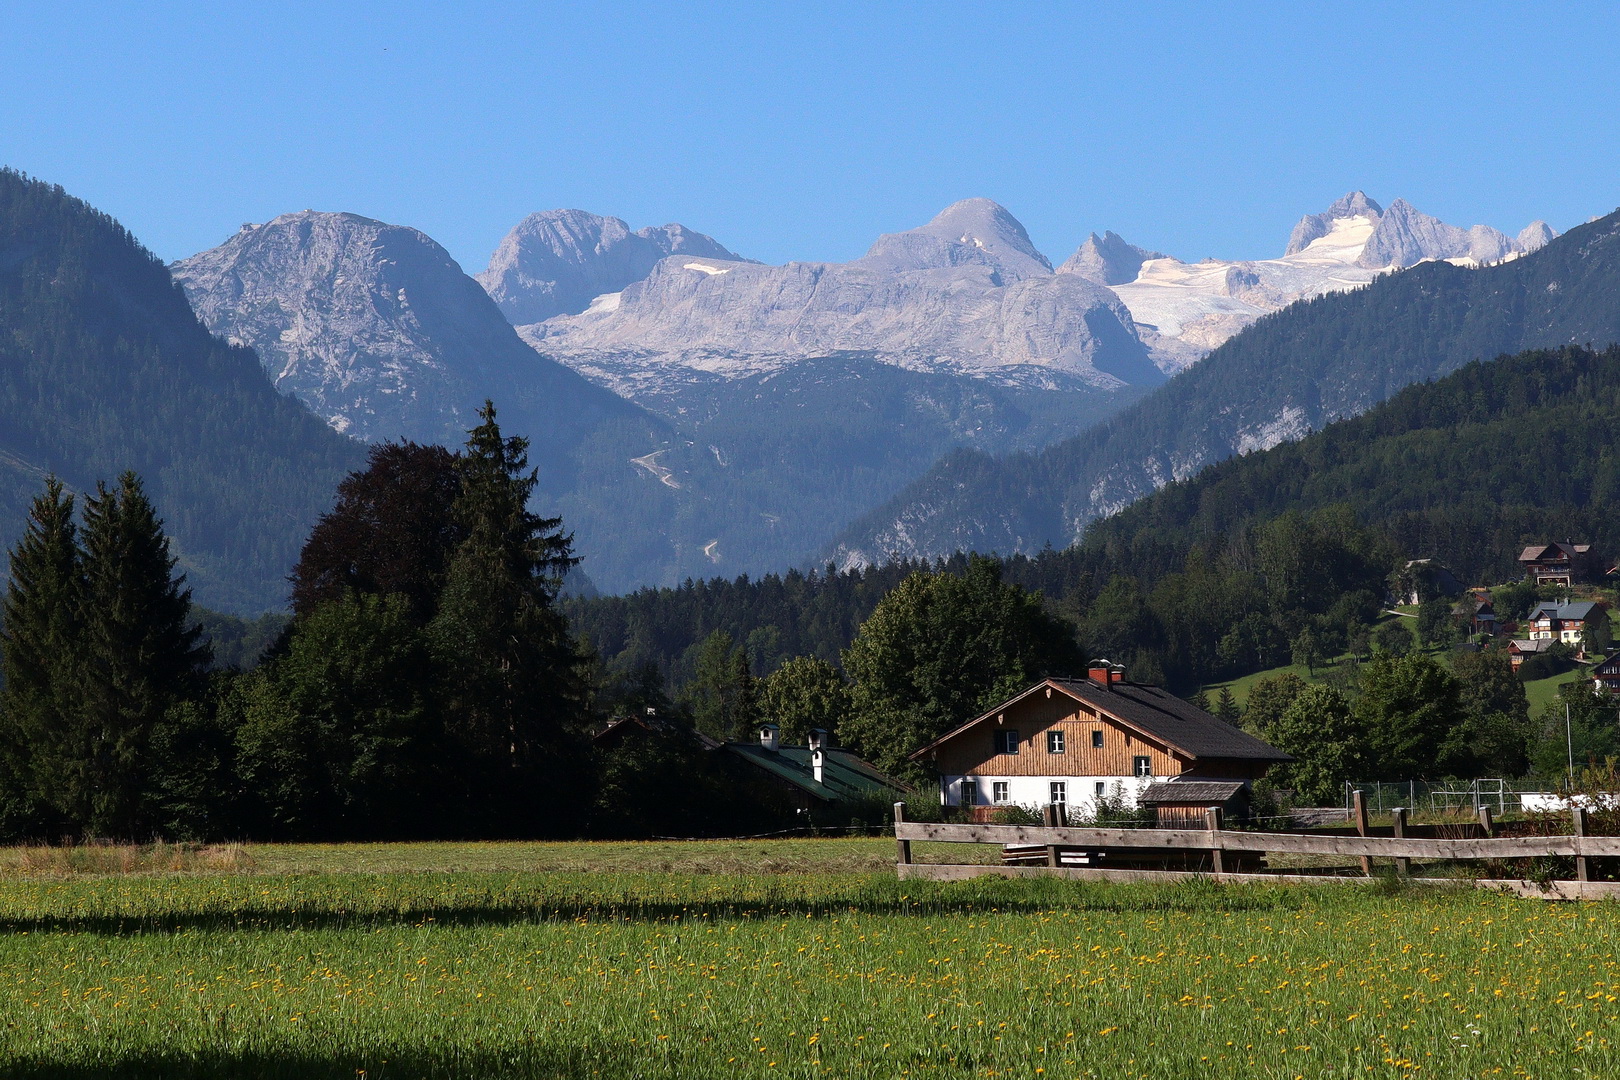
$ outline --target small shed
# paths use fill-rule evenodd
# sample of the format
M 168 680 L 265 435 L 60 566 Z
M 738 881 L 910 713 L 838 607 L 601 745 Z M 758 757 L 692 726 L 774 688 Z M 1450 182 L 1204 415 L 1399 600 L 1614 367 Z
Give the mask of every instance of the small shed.
M 1139 806 L 1154 808 L 1157 828 L 1202 829 L 1206 827 L 1206 810 L 1213 807 L 1221 809 L 1224 819 L 1242 821 L 1248 818 L 1250 805 L 1249 786 L 1245 783 L 1233 781 L 1172 781 L 1152 784 L 1144 789 L 1137 800 Z

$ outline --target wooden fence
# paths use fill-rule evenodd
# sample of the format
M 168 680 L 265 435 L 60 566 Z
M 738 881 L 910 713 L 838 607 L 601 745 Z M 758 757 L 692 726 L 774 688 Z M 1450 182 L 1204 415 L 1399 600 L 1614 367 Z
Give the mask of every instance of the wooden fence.
M 1574 857 L 1575 879 L 1542 882 L 1516 878 L 1421 878 L 1425 881 L 1500 889 L 1524 896 L 1552 899 L 1582 899 L 1620 896 L 1620 881 L 1590 881 L 1591 858 L 1620 858 L 1620 836 L 1588 836 L 1586 809 L 1576 807 L 1572 813 L 1574 833 L 1562 836 L 1496 837 L 1488 807 L 1481 814 L 1478 837 L 1451 839 L 1408 836 L 1405 810 L 1397 810 L 1391 836 L 1371 835 L 1363 805 L 1356 816 L 1358 836 L 1312 832 L 1264 832 L 1224 829 L 1219 808 L 1207 810 L 1204 829 L 1059 827 L 1055 808 L 1046 808 L 1044 825 L 944 824 L 906 821 L 903 802 L 893 805 L 899 878 L 951 881 L 983 876 L 1048 876 L 1121 882 L 1202 879 L 1296 883 L 1365 883 L 1373 880 L 1375 858 L 1402 876 L 1408 875 L 1412 859 L 1455 864 L 1472 860 L 1515 860 L 1546 856 Z M 913 861 L 911 844 L 921 841 L 998 845 L 1027 859 L 1032 854 L 1045 865 L 922 863 Z M 1267 854 L 1354 857 L 1360 873 L 1294 873 L 1251 870 Z M 1193 869 L 1146 869 L 1142 863 L 1155 864 L 1197 866 Z

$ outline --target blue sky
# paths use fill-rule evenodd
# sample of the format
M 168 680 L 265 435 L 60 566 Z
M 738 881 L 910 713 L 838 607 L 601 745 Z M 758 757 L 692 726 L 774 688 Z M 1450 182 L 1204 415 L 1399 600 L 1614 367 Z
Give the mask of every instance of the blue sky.
M 1620 205 L 1620 19 L 1612 5 L 888 4 L 427 5 L 421 4 L 75 5 L 1 1 L 0 162 L 60 184 L 117 217 L 168 260 L 220 243 L 241 224 L 304 208 L 352 211 L 424 229 L 474 272 L 506 230 L 529 211 L 573 205 L 643 225 L 679 221 L 762 260 L 857 258 L 878 233 L 917 226 L 956 198 L 984 195 L 1006 204 L 1056 262 L 1097 229 L 1189 259 L 1279 255 L 1293 221 L 1357 186 L 1385 203 L 1398 196 L 1455 224 L 1487 223 L 1513 232 L 1538 216 L 1563 229 Z

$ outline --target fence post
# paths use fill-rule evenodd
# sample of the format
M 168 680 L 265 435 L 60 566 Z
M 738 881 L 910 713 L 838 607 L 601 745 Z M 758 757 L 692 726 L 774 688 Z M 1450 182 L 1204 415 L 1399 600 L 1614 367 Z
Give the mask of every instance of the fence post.
M 897 834 L 897 863 L 903 865 L 912 863 L 911 841 L 904 839 L 900 839 Z M 893 819 L 898 835 L 899 827 L 904 821 L 904 802 L 895 802 L 893 806 Z
M 1358 789 L 1353 792 L 1353 810 L 1358 836 L 1366 837 L 1369 831 L 1368 816 L 1364 790 Z M 1371 876 L 1371 857 L 1364 855 L 1359 858 L 1362 871 L 1365 876 Z
M 1588 859 L 1584 854 L 1584 845 L 1581 840 L 1587 836 L 1588 824 L 1587 818 L 1588 814 L 1587 808 L 1583 806 L 1575 806 L 1572 812 L 1574 833 L 1577 838 L 1576 875 L 1578 881 L 1586 883 L 1589 879 Z
M 1043 822 L 1047 828 L 1058 828 L 1058 806 L 1050 803 L 1043 808 Z M 1060 854 L 1058 845 L 1050 843 L 1047 847 L 1047 866 L 1057 868 L 1060 864 Z
M 1222 829 L 1223 823 L 1222 819 L 1223 813 L 1221 807 L 1207 807 L 1205 813 L 1206 829 L 1213 833 L 1219 833 Z M 1213 872 L 1217 874 L 1225 874 L 1224 852 L 1218 845 L 1218 837 L 1212 837 L 1217 843 L 1211 847 Z
M 1488 804 L 1483 804 L 1479 807 L 1478 814 L 1479 823 L 1485 837 L 1490 838 L 1494 836 L 1494 823 L 1491 809 Z
M 1394 838 L 1406 838 L 1407 808 L 1394 808 L 1393 812 Z M 1395 863 L 1397 875 L 1404 877 L 1410 875 L 1410 859 L 1405 857 L 1395 857 Z

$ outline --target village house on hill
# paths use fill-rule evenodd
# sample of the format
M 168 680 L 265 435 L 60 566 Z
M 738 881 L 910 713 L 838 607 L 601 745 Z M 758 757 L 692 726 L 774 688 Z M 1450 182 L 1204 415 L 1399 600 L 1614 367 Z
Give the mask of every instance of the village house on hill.
M 1568 541 L 1525 547 L 1518 559 L 1525 572 L 1525 578 L 1538 586 L 1572 587 L 1576 585 L 1597 583 L 1604 577 L 1602 564 L 1591 544 L 1577 544 Z
M 1583 653 L 1588 646 L 1600 651 L 1608 646 L 1609 622 L 1606 608 L 1591 600 L 1569 603 L 1544 602 L 1537 605 L 1526 621 L 1528 641 L 1562 642 Z
M 938 770 L 942 804 L 971 808 L 976 818 L 985 819 L 999 806 L 1056 804 L 1083 815 L 1094 812 L 1099 795 L 1135 806 L 1139 794 L 1158 781 L 1233 781 L 1246 785 L 1262 776 L 1272 764 L 1293 760 L 1289 755 L 1161 688 L 1130 683 L 1119 668 L 1100 661 L 1083 680 L 1048 678 L 918 750 L 912 760 L 932 760 Z

